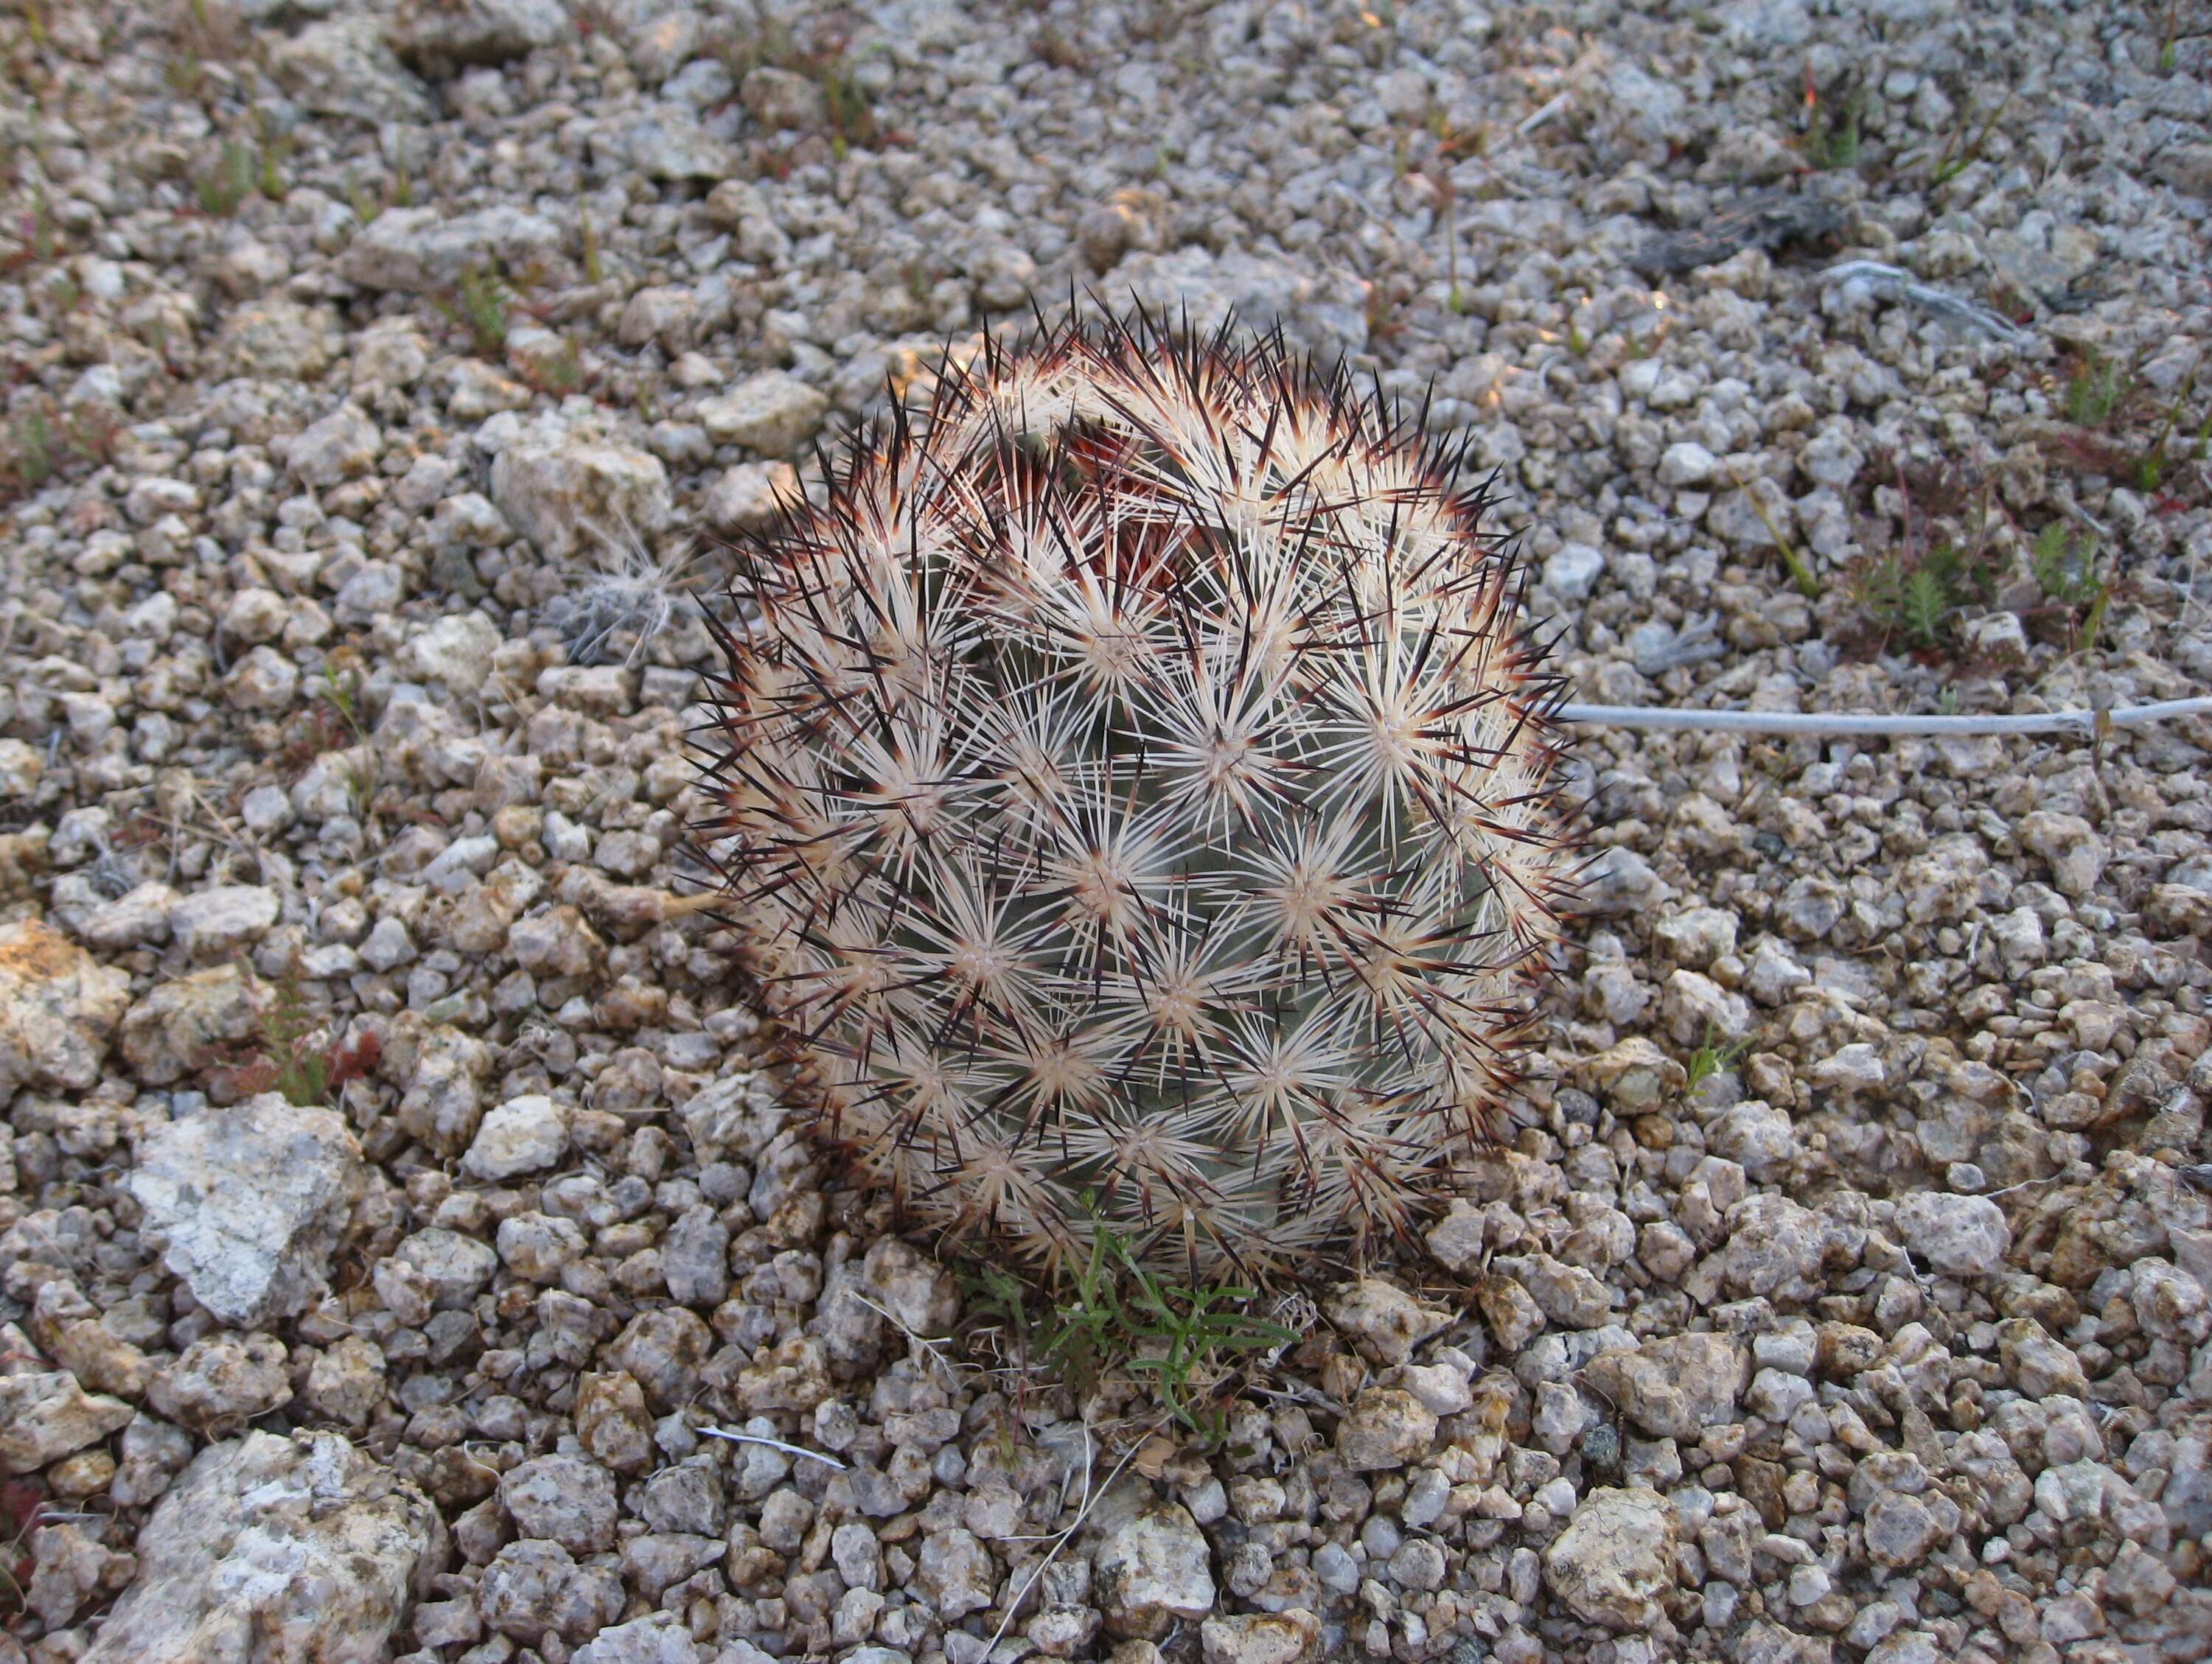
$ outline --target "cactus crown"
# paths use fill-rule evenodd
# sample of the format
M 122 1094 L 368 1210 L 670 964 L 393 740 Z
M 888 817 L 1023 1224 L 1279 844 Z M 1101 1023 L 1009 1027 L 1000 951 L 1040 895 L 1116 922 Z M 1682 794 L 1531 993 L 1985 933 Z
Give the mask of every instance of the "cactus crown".
M 1267 1275 L 1351 1235 L 1407 1225 L 1460 1151 L 1502 1134 L 1512 1061 L 1570 880 L 1549 718 L 1559 689 L 1516 616 L 1520 590 L 1510 556 L 1478 527 L 1486 495 L 1457 484 L 1461 455 L 1421 439 L 1384 400 L 1291 360 L 1279 338 L 1174 331 L 1140 314 L 945 367 L 927 413 L 858 432 L 835 465 L 824 505 L 797 504 L 742 555 L 706 774 L 721 812 L 702 827 L 822 1133 L 910 1208 L 957 1231 L 979 1227 L 1046 1265 L 1085 1254 L 1102 1225 L 1137 1241 L 1152 1261 Z

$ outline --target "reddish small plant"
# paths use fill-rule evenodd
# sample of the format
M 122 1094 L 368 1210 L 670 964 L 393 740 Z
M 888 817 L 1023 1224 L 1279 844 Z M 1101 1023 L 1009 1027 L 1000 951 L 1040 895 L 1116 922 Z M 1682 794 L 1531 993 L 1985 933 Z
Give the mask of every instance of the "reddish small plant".
M 257 1032 L 253 1039 L 225 1053 L 210 1048 L 204 1050 L 196 1060 L 209 1078 L 210 1096 L 225 1103 L 275 1090 L 300 1108 L 325 1104 L 334 1099 L 349 1081 L 366 1077 L 380 1060 L 380 1042 L 374 1032 L 360 1031 L 343 1042 L 320 1037 L 325 1026 L 301 994 L 296 964 L 275 985 L 269 1000 L 257 1011 Z
M 0 1632 L 15 1630 L 27 1609 L 26 1596 L 33 1571 L 33 1540 L 40 1527 L 46 1494 L 34 1480 L 15 1478 L 0 1483 Z

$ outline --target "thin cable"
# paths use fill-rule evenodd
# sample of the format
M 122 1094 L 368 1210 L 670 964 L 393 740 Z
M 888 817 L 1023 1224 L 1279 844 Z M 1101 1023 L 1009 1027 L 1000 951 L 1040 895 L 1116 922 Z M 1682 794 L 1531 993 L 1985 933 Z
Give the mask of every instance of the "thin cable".
M 2094 735 L 2109 728 L 2130 727 L 2185 716 L 2212 714 L 2212 697 L 2200 696 L 2106 710 L 2074 709 L 2031 714 L 1917 715 L 1670 708 L 1567 703 L 1555 713 L 1559 720 L 1594 726 L 1646 729 L 1717 731 L 1788 736 L 2001 736 L 2075 731 Z

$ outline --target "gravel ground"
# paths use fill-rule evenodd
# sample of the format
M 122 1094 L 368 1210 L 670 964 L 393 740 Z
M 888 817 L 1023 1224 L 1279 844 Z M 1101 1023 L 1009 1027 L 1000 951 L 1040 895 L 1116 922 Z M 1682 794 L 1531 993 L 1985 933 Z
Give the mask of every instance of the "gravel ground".
M 2212 495 L 2203 457 L 2212 20 L 2202 0 L 2148 5 L 1727 0 L 1706 7 L 890 3 L 765 21 L 746 0 L 197 0 L 175 6 L 19 0 L 0 18 L 7 640 L 0 694 L 0 1659 L 695 1664 L 1358 1660 L 2166 1662 L 2212 1657 L 2212 1146 L 2205 1133 L 2212 837 L 2203 720 L 2077 742 L 1579 736 L 1603 859 L 1531 1080 L 1527 1128 L 1414 1254 L 1315 1294 L 1302 1343 L 1248 1372 L 1211 1454 L 1123 1383 L 1078 1395 L 1016 1367 L 944 1267 L 822 1176 L 781 1110 L 717 921 L 684 902 L 689 727 L 710 642 L 679 597 L 834 428 L 1070 286 L 1267 320 L 1474 434 L 1583 699 L 1779 709 L 2033 711 L 2205 690 Z

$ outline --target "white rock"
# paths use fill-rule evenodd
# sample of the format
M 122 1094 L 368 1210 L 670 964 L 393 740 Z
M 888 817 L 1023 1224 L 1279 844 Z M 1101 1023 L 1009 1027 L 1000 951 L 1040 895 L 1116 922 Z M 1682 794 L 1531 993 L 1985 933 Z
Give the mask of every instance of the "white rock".
M 128 972 L 101 965 L 61 934 L 38 920 L 25 920 L 0 928 L 0 1105 L 21 1084 L 81 1092 L 95 1085 L 109 1042 L 130 1004 Z
M 2003 1212 L 1996 1202 L 1985 1197 L 1924 1192 L 1908 1196 L 1897 1204 L 1895 1219 L 1902 1246 L 1942 1275 L 1984 1276 L 2002 1269 L 2011 1244 L 2011 1232 Z
M 465 697 L 477 693 L 490 674 L 493 656 L 502 641 L 498 629 L 480 613 L 473 611 L 441 616 L 407 645 L 416 676 L 441 683 L 455 695 Z
M 623 1624 L 600 1630 L 594 1638 L 572 1654 L 573 1664 L 696 1664 L 701 1656 L 696 1642 L 674 1613 L 663 1611 Z
M 392 1636 L 429 1575 L 443 1568 L 445 1530 L 435 1508 L 423 1494 L 334 1432 L 299 1433 L 289 1439 L 258 1431 L 204 1450 L 162 1500 L 137 1538 L 137 1577 L 107 1616 L 83 1664 L 226 1664 L 250 1657 L 254 1664 L 369 1664 L 391 1655 Z
M 175 942 L 194 959 L 228 958 L 250 942 L 259 939 L 276 922 L 281 909 L 274 890 L 250 885 L 223 885 L 195 892 L 181 898 L 170 910 L 169 927 Z
M 731 148 L 708 134 L 692 109 L 673 100 L 659 100 L 646 108 L 621 134 L 620 147 L 629 165 L 653 179 L 666 181 L 692 180 L 719 181 L 737 171 Z
M 1109 1631 L 1116 1636 L 1157 1639 L 1177 1619 L 1195 1620 L 1212 1615 L 1217 1598 L 1208 1544 L 1188 1510 L 1178 1503 L 1156 1503 L 1105 1534 L 1094 1558 L 1096 1596 Z
M 726 531 L 761 529 L 772 522 L 781 501 L 796 501 L 799 495 L 798 476 L 789 463 L 781 460 L 741 463 L 725 471 L 708 491 L 706 507 L 708 519 L 714 527 Z
M 1711 479 L 1718 465 L 1718 459 L 1705 447 L 1691 440 L 1669 445 L 1662 454 L 1658 465 L 1658 477 L 1662 483 L 1676 488 L 1702 484 Z
M 1639 1428 L 1656 1437 L 1693 1440 L 1705 1429 L 1732 1421 L 1744 1374 L 1742 1348 L 1732 1337 L 1706 1331 L 1653 1339 L 1638 1351 L 1617 1351 L 1598 1354 L 1584 1369 L 1584 1382 L 1601 1392 Z
M 1594 545 L 1571 541 L 1564 544 L 1547 559 L 1543 568 L 1544 586 L 1562 601 L 1585 600 L 1605 570 L 1604 556 Z
M 1320 1651 L 1321 1624 L 1310 1610 L 1293 1606 L 1281 1612 L 1209 1618 L 1200 1625 L 1201 1652 L 1206 1664 L 1297 1664 Z
M 753 376 L 724 395 L 701 402 L 697 420 L 717 443 L 731 443 L 770 456 L 781 456 L 794 450 L 815 433 L 830 407 L 825 394 L 782 371 L 769 371 Z
M 348 402 L 310 426 L 293 440 L 286 459 L 294 474 L 307 485 L 325 489 L 367 472 L 373 467 L 381 447 L 381 435 L 375 423 L 356 405 Z
M 491 472 L 492 499 L 511 523 L 550 558 L 566 559 L 599 538 L 620 536 L 625 525 L 638 532 L 653 532 L 666 525 L 672 507 L 666 470 L 658 458 L 625 446 L 565 437 L 558 440 L 519 440 L 501 450 Z
M 169 915 L 179 897 L 167 884 L 150 880 L 86 913 L 77 926 L 78 933 L 91 947 L 111 951 L 167 941 L 169 932 Z
M 367 1174 L 360 1146 L 341 1117 L 328 1109 L 298 1108 L 272 1092 L 224 1109 L 205 1109 L 156 1128 L 143 1139 L 126 1187 L 143 1212 L 143 1233 L 163 1246 L 163 1261 L 185 1282 L 199 1304 L 226 1323 L 252 1327 L 299 1312 L 326 1286 L 331 1260 L 366 1189 Z
M 2020 843 L 2051 865 L 2057 889 L 2070 898 L 2080 899 L 2094 890 L 2110 858 L 2110 846 L 2085 818 L 2074 814 L 2038 810 L 2027 814 L 2018 824 Z
M 568 1110 L 548 1096 L 532 1094 L 507 1100 L 486 1113 L 463 1162 L 465 1170 L 479 1180 L 496 1181 L 552 1166 L 566 1151 L 568 1134 Z
M 1777 1182 L 1786 1177 L 1798 1149 L 1794 1125 L 1787 1112 L 1763 1101 L 1747 1100 L 1731 1106 L 1708 1131 L 1708 1145 L 1714 1153 L 1741 1163 L 1755 1182 Z
M 389 209 L 381 213 L 352 243 L 343 260 L 344 275 L 362 288 L 427 292 L 450 288 L 470 269 L 496 265 L 514 270 L 549 258 L 561 246 L 561 229 L 548 219 L 511 205 L 501 204 L 447 220 L 434 208 Z
M 458 65 L 486 65 L 503 63 L 565 39 L 571 27 L 568 15 L 556 0 L 411 0 L 397 9 L 389 38 L 400 57 L 440 69 Z
M 121 1399 L 85 1393 L 75 1376 L 64 1370 L 28 1370 L 0 1377 L 0 1473 L 30 1473 L 103 1438 L 131 1421 L 135 1412 Z
M 1323 1314 L 1370 1361 L 1381 1365 L 1404 1364 L 1415 1346 L 1450 1322 L 1449 1313 L 1425 1306 L 1391 1283 L 1370 1277 L 1334 1287 L 1322 1303 Z
M 2017 614 L 2008 611 L 1994 611 L 1967 622 L 1963 627 L 1962 635 L 1968 651 L 1975 656 L 2001 663 L 2017 664 L 2026 659 L 2029 646 L 2022 622 Z
M 1878 1048 L 1869 1042 L 1851 1042 L 1814 1066 L 1809 1072 L 1814 1082 L 1828 1091 L 1847 1096 L 1878 1090 L 1886 1084 L 1886 1068 Z
M 1715 960 L 1735 950 L 1738 925 L 1735 914 L 1711 907 L 1698 907 L 1660 920 L 1654 928 L 1654 940 L 1674 959 L 1693 969 L 1705 969 Z
M 1674 1509 L 1655 1491 L 1636 1488 L 1595 1490 L 1574 1510 L 1565 1528 L 1543 1553 L 1543 1575 L 1553 1594 L 1583 1619 L 1625 1631 L 1648 1630 L 1661 1613 L 1657 1597 L 1673 1583 L 1675 1527 Z
M 385 39 L 383 19 L 364 13 L 351 14 L 311 24 L 289 40 L 276 34 L 268 64 L 276 82 L 310 112 L 370 123 L 422 124 L 432 118 L 431 103 L 423 85 L 401 66 Z

